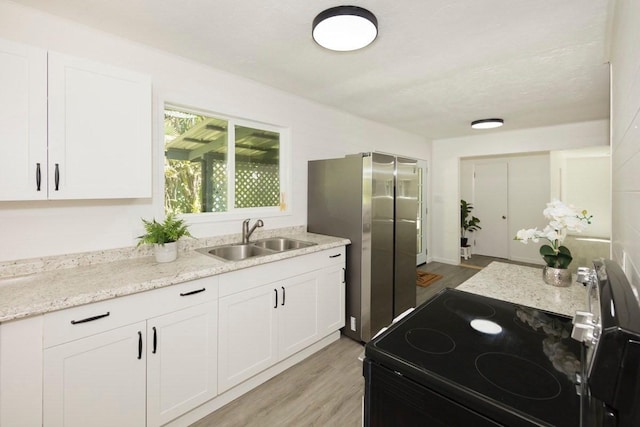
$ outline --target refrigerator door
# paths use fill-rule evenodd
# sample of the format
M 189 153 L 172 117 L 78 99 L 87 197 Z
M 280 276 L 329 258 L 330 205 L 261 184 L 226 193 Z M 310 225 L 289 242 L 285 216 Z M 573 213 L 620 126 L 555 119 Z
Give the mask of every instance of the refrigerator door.
M 397 316 L 408 309 L 416 306 L 416 268 L 418 195 L 419 187 L 417 161 L 412 159 L 400 158 L 396 159 L 395 208 L 395 259 L 393 317 Z
M 363 320 L 362 340 L 366 342 L 382 328 L 389 325 L 393 318 L 394 283 L 394 267 L 393 263 L 394 241 L 394 183 L 395 161 L 394 157 L 377 153 L 371 153 L 371 169 L 370 180 L 365 173 L 365 189 L 370 184 L 371 216 L 371 288 L 370 292 L 371 300 L 366 304 L 370 307 L 369 322 L 366 328 Z
M 310 232 L 348 238 L 351 242 L 346 251 L 347 274 L 346 281 L 346 325 L 342 332 L 353 339 L 361 341 L 363 328 L 369 329 L 369 307 L 362 302 L 371 302 L 371 235 L 370 214 L 371 198 L 363 194 L 370 194 L 370 182 L 365 184 L 364 175 L 371 176 L 370 156 L 357 155 L 344 158 L 309 161 L 308 166 L 308 181 L 307 228 Z M 366 185 L 369 190 L 363 190 Z

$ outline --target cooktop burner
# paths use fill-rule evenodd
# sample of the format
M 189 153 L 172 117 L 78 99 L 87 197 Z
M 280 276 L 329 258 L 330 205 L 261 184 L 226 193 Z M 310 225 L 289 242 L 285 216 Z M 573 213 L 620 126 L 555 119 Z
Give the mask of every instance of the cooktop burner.
M 506 353 L 488 352 L 478 356 L 475 361 L 476 368 L 482 377 L 500 389 L 513 394 L 527 399 L 542 400 L 554 399 L 561 393 L 561 385 L 554 375 L 541 366 L 521 357 Z
M 445 307 L 452 312 L 461 316 L 469 317 L 470 316 L 476 318 L 478 317 L 487 318 L 494 316 L 496 312 L 494 308 L 487 304 L 469 301 L 464 298 L 454 296 L 446 299 L 444 302 Z
M 543 425 L 579 425 L 580 402 L 576 390 L 576 376 L 580 371 L 581 345 L 569 337 L 572 325 L 568 317 L 452 289 L 446 289 L 408 315 L 366 346 L 366 357 L 452 399 L 476 403 L 481 413 L 488 406 L 509 412 Z
M 453 339 L 448 335 L 442 332 L 433 329 L 425 328 L 416 328 L 408 331 L 405 335 L 407 342 L 413 347 L 423 352 L 434 354 L 446 354 L 451 352 L 455 349 L 456 345 Z

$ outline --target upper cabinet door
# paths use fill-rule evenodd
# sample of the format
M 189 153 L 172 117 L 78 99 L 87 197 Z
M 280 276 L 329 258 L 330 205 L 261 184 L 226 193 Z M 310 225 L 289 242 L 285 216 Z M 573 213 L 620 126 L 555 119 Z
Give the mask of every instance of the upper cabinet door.
M 57 53 L 49 52 L 49 103 L 49 199 L 81 199 L 144 198 L 151 197 L 152 191 L 151 107 L 152 99 L 150 78 L 145 75 Z
M 47 199 L 47 194 L 47 56 L 46 51 L 0 39 L 0 201 Z

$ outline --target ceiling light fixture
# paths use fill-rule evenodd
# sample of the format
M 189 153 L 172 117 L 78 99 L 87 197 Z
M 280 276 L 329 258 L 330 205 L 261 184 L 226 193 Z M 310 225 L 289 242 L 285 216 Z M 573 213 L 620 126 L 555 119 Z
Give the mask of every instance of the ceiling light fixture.
M 490 129 L 500 127 L 504 125 L 504 120 L 497 118 L 491 118 L 493 119 L 488 119 L 476 120 L 471 122 L 471 127 L 474 129 Z
M 326 10 L 317 15 L 313 21 L 312 34 L 314 40 L 321 46 L 328 49 L 336 51 L 351 51 L 360 49 L 365 47 L 374 41 L 377 36 L 378 30 L 377 18 L 368 10 L 355 6 L 338 6 Z

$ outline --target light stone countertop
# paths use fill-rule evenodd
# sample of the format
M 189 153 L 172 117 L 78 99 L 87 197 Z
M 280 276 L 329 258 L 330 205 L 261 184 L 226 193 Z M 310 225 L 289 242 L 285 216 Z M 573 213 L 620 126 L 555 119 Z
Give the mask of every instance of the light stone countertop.
M 153 257 L 140 257 L 96 264 L 50 270 L 20 276 L 0 278 L 0 323 L 72 307 L 177 284 L 192 280 L 215 275 L 350 244 L 348 239 L 321 235 L 312 233 L 301 232 L 286 236 L 294 239 L 318 243 L 315 246 L 252 258 L 236 262 L 223 261 L 192 250 L 181 252 L 177 260 L 169 263 L 156 263 Z
M 493 262 L 486 267 L 456 288 L 456 289 L 518 304 L 561 314 L 573 317 L 576 311 L 585 309 L 586 301 L 586 290 L 582 284 L 575 282 L 569 287 L 557 287 L 545 284 L 542 279 L 542 269 L 498 262 Z

